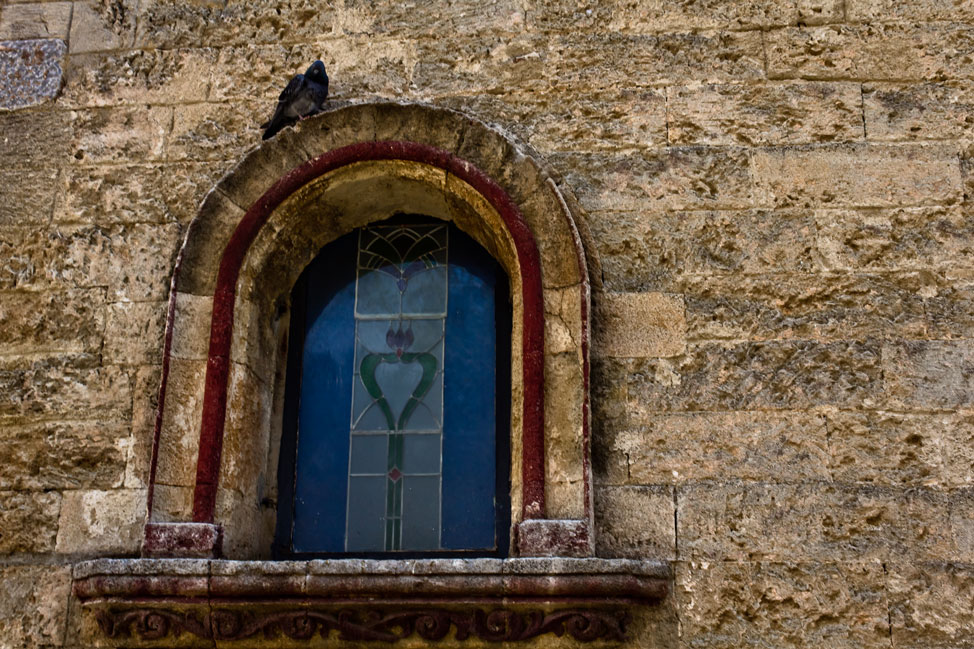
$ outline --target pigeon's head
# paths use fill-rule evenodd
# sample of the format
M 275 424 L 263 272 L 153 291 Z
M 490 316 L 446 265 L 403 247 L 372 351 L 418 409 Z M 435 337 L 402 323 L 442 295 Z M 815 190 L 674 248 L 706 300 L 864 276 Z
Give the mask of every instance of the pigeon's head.
M 325 66 L 321 60 L 317 60 L 305 71 L 305 76 L 317 81 L 322 82 L 327 78 Z

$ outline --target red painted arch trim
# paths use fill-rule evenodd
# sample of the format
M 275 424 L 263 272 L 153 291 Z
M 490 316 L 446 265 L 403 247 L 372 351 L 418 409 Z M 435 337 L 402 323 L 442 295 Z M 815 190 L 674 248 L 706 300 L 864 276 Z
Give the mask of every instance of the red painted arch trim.
M 326 173 L 355 162 L 383 160 L 402 160 L 427 164 L 442 169 L 468 183 L 488 201 L 501 216 L 515 244 L 522 281 L 522 378 L 524 403 L 522 422 L 522 518 L 527 519 L 545 517 L 544 406 L 544 311 L 540 259 L 536 242 L 518 207 L 501 187 L 476 166 L 444 150 L 412 142 L 388 141 L 359 143 L 327 152 L 289 171 L 249 208 L 233 233 L 221 258 L 213 304 L 193 511 L 194 522 L 213 522 L 221 461 L 226 412 L 236 284 L 247 251 L 274 210 L 303 185 Z

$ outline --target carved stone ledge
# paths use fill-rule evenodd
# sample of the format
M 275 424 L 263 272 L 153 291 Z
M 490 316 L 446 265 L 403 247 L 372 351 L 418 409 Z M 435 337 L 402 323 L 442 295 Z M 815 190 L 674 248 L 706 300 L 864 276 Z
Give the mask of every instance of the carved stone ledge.
M 283 642 L 287 646 L 332 646 L 346 642 L 417 643 L 446 639 L 455 642 L 525 641 L 547 635 L 577 642 L 624 640 L 634 607 L 657 605 L 668 593 L 669 573 L 667 565 L 643 560 L 551 559 L 400 560 L 396 561 L 352 560 L 289 562 L 182 560 L 97 560 L 76 565 L 73 590 L 87 612 L 83 633 L 92 644 L 115 646 L 211 646 L 217 641 L 241 647 Z

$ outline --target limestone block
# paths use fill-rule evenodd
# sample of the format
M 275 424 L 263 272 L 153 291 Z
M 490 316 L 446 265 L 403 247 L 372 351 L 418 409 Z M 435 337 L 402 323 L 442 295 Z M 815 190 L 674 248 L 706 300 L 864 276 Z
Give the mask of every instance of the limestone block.
M 181 293 L 203 296 L 212 296 L 216 288 L 216 281 L 223 250 L 243 215 L 245 210 L 234 203 L 221 191 L 214 189 L 207 194 L 196 216 L 188 227 L 184 245 L 180 252 L 181 256 L 181 270 L 174 288 Z
M 603 430 L 619 429 L 628 426 L 629 418 L 628 395 L 628 374 L 631 361 L 624 359 L 603 358 L 593 355 L 591 367 L 590 400 L 592 411 L 591 419 L 593 428 L 593 439 L 597 439 Z
M 927 336 L 932 327 L 925 305 L 932 278 L 926 273 L 908 273 L 901 275 L 835 275 L 826 280 L 817 275 L 787 275 L 779 274 L 750 277 L 687 277 L 682 283 L 686 304 L 687 334 L 691 340 L 783 340 L 790 339 L 838 340 L 899 337 L 914 338 Z
M 954 560 L 970 563 L 974 560 L 974 490 L 967 488 L 956 490 L 950 493 L 950 523 L 956 551 Z
M 925 414 L 921 415 L 881 412 L 833 412 L 826 415 L 829 434 L 829 447 L 832 455 L 831 468 L 833 479 L 838 482 L 901 486 L 920 485 L 946 487 L 954 481 L 948 479 L 944 470 L 944 432 L 954 426 L 955 418 L 949 415 Z
M 57 537 L 56 552 L 63 553 L 137 554 L 142 541 L 146 507 L 146 490 L 128 490 L 118 489 L 110 491 L 68 491 L 64 493 Z
M 544 291 L 545 331 L 545 353 L 553 355 L 567 353 L 579 353 L 582 340 L 582 331 L 583 323 L 580 316 L 583 288 L 577 285 L 562 289 L 548 289 Z
M 650 211 L 597 213 L 590 220 L 603 268 L 606 291 L 642 291 L 659 290 L 677 293 L 683 290 L 682 277 L 687 274 L 711 275 L 730 272 L 736 276 L 778 272 L 804 272 L 815 268 L 812 252 L 816 242 L 813 216 L 805 210 L 745 211 L 721 211 L 678 212 L 662 214 Z
M 118 302 L 108 306 L 105 329 L 105 339 L 102 354 L 106 363 L 121 365 L 141 365 L 161 362 L 163 354 L 163 339 L 168 307 L 168 302 L 161 301 L 151 302 Z
M 270 481 L 276 481 L 277 476 L 267 477 L 261 472 L 268 463 L 269 439 L 272 398 L 271 390 L 244 365 L 232 363 L 228 383 L 228 400 L 220 470 L 220 487 L 224 490 L 231 490 L 256 502 L 258 486 Z
M 889 629 L 883 567 L 879 563 L 779 562 L 712 563 L 691 561 L 677 564 L 675 587 L 685 646 L 721 649 L 770 646 L 825 646 L 848 649 L 889 647 Z
M 0 40 L 0 109 L 17 109 L 35 105 L 57 97 L 62 81 L 62 70 L 61 65 L 66 49 L 64 42 L 59 39 L 11 41 Z
M 812 83 L 798 82 L 759 84 L 699 84 L 669 88 L 667 92 L 668 130 L 669 143 L 680 145 L 704 144 L 709 145 L 768 145 L 863 140 L 860 85 L 851 83 Z
M 71 2 L 43 2 L 41 3 L 11 4 L 5 7 L 0 15 L 0 40 L 45 39 L 67 39 L 72 7 Z
M 667 33 L 652 35 L 631 35 L 615 33 L 585 34 L 570 33 L 553 37 L 545 76 L 584 92 L 594 89 L 618 87 L 639 87 L 664 84 L 682 84 L 692 81 L 710 82 L 731 81 L 745 81 L 765 78 L 760 31 L 703 31 Z
M 170 351 L 171 357 L 189 360 L 207 360 L 209 353 L 210 330 L 213 306 L 213 297 L 196 296 L 184 293 L 177 293 L 172 344 Z M 237 333 L 237 322 L 233 330 Z
M 225 172 L 224 165 L 209 163 L 176 163 L 156 165 L 83 167 L 75 166 L 64 169 L 54 209 L 54 220 L 60 222 L 85 223 L 104 225 L 119 223 L 160 223 L 169 222 L 190 223 L 206 193 Z
M 165 106 L 145 107 L 147 106 L 88 109 L 71 112 L 73 135 L 70 139 L 70 150 L 75 160 L 88 164 L 160 160 L 164 154 L 164 143 L 172 121 L 172 108 Z
M 32 649 L 43 647 L 63 646 L 66 616 L 71 585 L 71 570 L 69 566 L 31 565 L 0 565 L 0 644 L 3 648 Z
M 945 486 L 962 487 L 969 487 L 974 486 L 974 412 L 964 411 L 948 417 L 942 430 L 941 445 L 943 456 L 943 473 L 942 482 Z
M 860 145 L 830 145 L 756 150 L 754 154 L 754 173 L 757 186 L 768 192 L 777 206 L 799 205 L 814 206 L 902 207 L 954 203 L 961 199 L 961 180 L 957 149 L 948 145 Z
M 971 34 L 968 26 L 958 23 L 890 23 L 886 24 L 841 25 L 807 28 L 788 28 L 767 32 L 768 77 L 773 78 L 795 78 L 830 80 L 897 81 L 965 77 L 970 76 L 972 61 L 965 56 L 971 45 Z
M 129 440 L 124 482 L 126 488 L 138 489 L 147 487 L 149 482 L 150 467 L 161 376 L 161 367 L 156 365 L 137 368 L 133 381 L 133 397 L 131 435 Z
M 614 1 L 588 4 L 565 0 L 556 2 L 533 0 L 528 3 L 528 24 L 531 29 L 559 32 L 583 31 L 587 32 L 616 31 L 627 33 L 650 33 L 662 31 L 697 30 L 720 28 L 741 29 L 793 24 L 798 20 L 796 3 L 789 0 L 760 0 L 756 2 L 738 3 L 715 0 L 696 0 L 689 2 L 673 3 L 662 0 L 651 0 L 640 3 L 638 10 L 624 2 Z
M 593 320 L 594 353 L 606 357 L 645 358 L 678 356 L 686 350 L 686 324 L 683 297 L 658 293 L 599 293 Z
M 582 369 L 577 354 L 566 353 L 557 355 L 545 354 L 545 415 L 544 419 L 545 437 L 545 471 L 546 511 L 548 518 L 581 519 L 585 515 L 582 483 L 585 478 L 585 470 L 583 452 L 582 427 L 584 388 Z
M 170 160 L 230 160 L 239 159 L 247 151 L 260 143 L 260 133 L 258 126 L 268 117 L 259 102 L 215 103 L 188 104 L 175 107 L 175 112 L 172 132 L 167 141 L 167 155 Z M 273 183 L 276 178 L 268 179 L 268 186 Z
M 852 270 L 954 269 L 974 267 L 974 215 L 958 206 L 936 206 L 915 208 L 895 208 L 879 210 L 854 209 L 818 210 L 814 211 L 815 231 L 815 255 L 818 267 L 827 271 Z
M 863 85 L 863 108 L 868 139 L 880 141 L 944 139 L 952 139 L 969 135 L 973 129 L 969 118 L 974 108 L 974 86 L 968 81 L 944 82 L 916 84 L 892 83 L 873 83 Z
M 0 555 L 23 553 L 44 553 L 53 551 L 57 529 L 57 523 L 62 496 L 56 492 L 0 491 Z
M 910 558 L 922 561 L 950 559 L 957 551 L 950 519 L 950 501 L 941 492 L 924 489 L 894 489 L 813 482 L 791 484 L 754 483 L 750 484 L 704 484 L 677 488 L 678 533 L 680 558 L 740 561 L 748 559 L 842 561 L 889 560 L 893 558 Z
M 843 342 L 784 341 L 780 342 L 732 344 L 690 344 L 686 355 L 673 359 L 634 360 L 630 368 L 627 382 L 630 416 L 645 419 L 660 411 L 691 410 L 805 409 L 817 406 L 856 407 L 876 403 L 885 390 L 879 342 Z
M 73 3 L 73 11 L 70 36 L 70 54 L 126 48 L 131 46 L 135 35 L 136 8 L 139 4 L 137 0 L 117 0 L 107 3 L 96 0 L 78 0 Z
M 179 487 L 162 484 L 156 484 L 154 488 L 152 516 L 152 522 L 180 522 L 191 521 L 193 516 L 194 487 Z
M 0 435 L 0 489 L 37 490 L 90 488 L 113 488 L 121 485 L 126 464 L 129 430 L 126 424 L 96 421 L 30 423 L 21 425 L 5 424 Z M 76 412 L 71 412 L 64 416 L 74 416 Z
M 830 455 L 825 420 L 821 417 L 803 412 L 751 412 L 658 414 L 638 422 L 639 427 L 600 435 L 592 443 L 604 447 L 603 454 L 618 456 L 625 469 L 624 481 L 628 484 L 646 485 L 661 484 L 691 484 L 703 481 L 734 480 L 788 482 L 808 480 L 829 480 Z
M 172 358 L 166 390 L 164 414 L 160 435 L 156 477 L 157 483 L 175 486 L 191 486 L 195 484 L 200 429 L 202 417 L 202 404 L 206 367 L 206 361 L 188 361 Z
M 524 28 L 525 10 L 521 3 L 513 0 L 490 0 L 486 2 L 475 0 L 461 0 L 440 5 L 420 5 L 412 6 L 389 0 L 374 2 L 366 0 L 353 0 L 346 3 L 346 13 L 342 27 L 346 33 L 399 38 L 438 37 L 442 34 L 496 36 L 521 32 Z
M 914 22 L 952 21 L 969 22 L 974 21 L 974 6 L 967 0 L 923 0 L 906 4 L 893 0 L 846 0 L 846 15 L 849 22 L 877 22 L 899 20 Z
M 65 72 L 66 84 L 63 93 L 63 104 L 72 107 L 110 106 L 128 104 L 139 105 L 169 103 L 175 98 L 182 102 L 200 102 L 206 100 L 211 79 L 217 70 L 218 51 L 213 49 L 194 49 L 190 50 L 132 50 L 72 55 Z
M 891 636 L 894 646 L 917 646 L 939 648 L 962 646 L 970 641 L 971 629 L 974 625 L 974 570 L 970 565 L 950 562 L 915 564 L 902 560 L 889 564 L 889 601 Z
M 80 411 L 86 417 L 99 417 L 108 420 L 128 419 L 131 406 L 130 376 L 124 369 L 114 366 L 100 366 L 98 357 L 90 354 L 73 354 L 69 355 L 44 357 L 32 360 L 0 360 L 0 416 L 13 417 L 62 416 L 77 417 Z
M 882 363 L 890 407 L 917 409 L 936 409 L 966 407 L 974 403 L 974 378 L 968 368 L 974 360 L 974 345 L 969 341 L 917 341 L 890 342 L 882 348 Z
M 97 353 L 101 351 L 105 326 L 105 289 L 77 289 L 66 291 L 5 293 L 0 301 L 0 353 L 7 355 L 49 353 Z
M 71 135 L 70 114 L 64 111 L 43 110 L 41 111 L 12 111 L 0 112 L 0 157 L 4 162 L 4 170 L 29 167 L 48 169 L 64 164 L 68 158 Z
M 0 206 L 0 225 L 15 225 L 47 223 L 50 219 L 57 191 L 57 181 L 58 172 L 53 169 L 17 169 L 0 171 L 0 184 L 4 189 L 4 199 Z
M 142 49 L 171 49 L 183 47 L 199 47 L 207 40 L 204 35 L 210 23 L 217 23 L 226 18 L 221 13 L 222 4 L 212 2 L 202 2 L 186 3 L 169 0 L 149 0 L 144 2 L 133 3 L 137 10 L 134 20 L 138 24 L 138 29 L 134 36 L 135 47 Z
M 846 17 L 846 8 L 847 4 L 845 0 L 797 0 L 798 23 L 805 25 L 814 25 L 843 22 Z
M 676 544 L 674 518 L 674 500 L 671 488 L 637 487 L 602 487 L 595 490 L 596 532 L 596 555 L 603 557 L 626 557 L 649 558 L 660 560 L 673 560 L 676 555 Z
M 741 148 L 721 148 L 687 147 L 648 152 L 638 155 L 561 154 L 547 156 L 554 167 L 565 170 L 566 181 L 573 188 L 582 207 L 588 212 L 705 209 L 742 209 L 766 202 L 763 196 L 757 195 L 751 177 L 749 152 Z
M 459 38 L 426 38 L 413 41 L 406 57 L 407 75 L 402 86 L 392 88 L 401 92 L 415 92 L 424 99 L 452 95 L 503 94 L 507 89 L 517 87 L 545 87 L 552 76 L 554 60 L 554 49 L 561 49 L 546 38 L 531 33 L 521 33 L 509 37 L 485 40 L 481 35 L 473 34 Z M 382 95 L 391 96 L 387 89 Z

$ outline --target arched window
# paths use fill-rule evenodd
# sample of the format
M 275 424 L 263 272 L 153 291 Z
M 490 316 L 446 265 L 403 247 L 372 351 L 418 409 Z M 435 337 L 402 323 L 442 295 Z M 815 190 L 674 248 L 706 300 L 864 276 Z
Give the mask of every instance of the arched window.
M 301 275 L 292 293 L 290 337 L 279 482 L 279 504 L 275 554 L 286 557 L 340 554 L 366 555 L 392 553 L 507 555 L 509 519 L 509 418 L 510 312 L 507 276 L 489 254 L 453 224 L 422 216 L 404 215 L 354 231 L 327 245 Z

